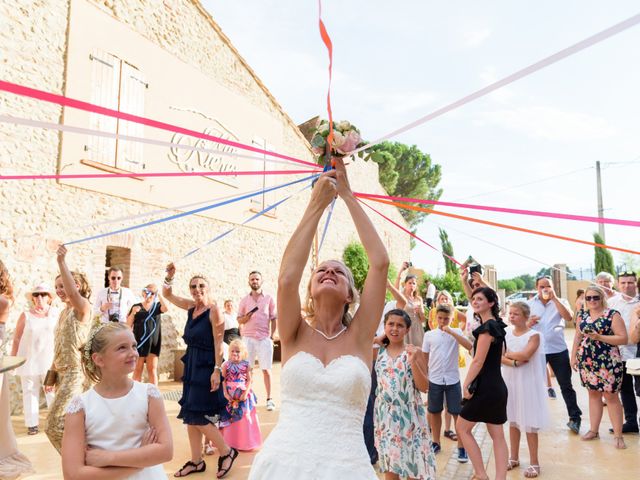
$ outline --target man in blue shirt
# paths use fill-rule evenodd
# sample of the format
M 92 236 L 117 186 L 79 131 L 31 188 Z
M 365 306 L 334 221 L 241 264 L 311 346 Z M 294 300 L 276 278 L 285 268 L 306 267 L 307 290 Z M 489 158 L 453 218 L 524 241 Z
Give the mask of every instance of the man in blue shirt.
M 529 327 L 540 332 L 542 336 L 547 362 L 551 367 L 560 386 L 562 395 L 569 415 L 569 421 L 567 425 L 574 433 L 579 434 L 582 413 L 577 403 L 576 393 L 572 386 L 571 380 L 572 370 L 571 372 L 569 353 L 564 337 L 565 322 L 572 320 L 572 312 L 567 301 L 556 296 L 551 279 L 547 276 L 536 279 L 536 287 L 538 294 L 528 301 L 531 311 L 531 315 L 528 322 Z

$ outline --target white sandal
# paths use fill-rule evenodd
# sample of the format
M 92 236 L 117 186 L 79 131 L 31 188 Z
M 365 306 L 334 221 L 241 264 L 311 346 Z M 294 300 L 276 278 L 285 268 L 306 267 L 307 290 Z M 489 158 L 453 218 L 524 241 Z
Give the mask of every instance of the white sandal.
M 524 472 L 524 476 L 527 478 L 537 478 L 540 474 L 541 469 L 539 465 L 529 465 L 525 471 Z
M 515 468 L 520 466 L 520 464 L 519 460 L 516 460 L 509 458 L 508 463 L 507 470 L 509 471 L 514 469 Z

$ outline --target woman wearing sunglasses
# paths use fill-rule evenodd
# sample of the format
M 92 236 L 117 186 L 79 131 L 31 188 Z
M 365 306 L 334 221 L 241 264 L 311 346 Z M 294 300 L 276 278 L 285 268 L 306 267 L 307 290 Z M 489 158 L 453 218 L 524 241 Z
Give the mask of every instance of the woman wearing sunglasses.
M 589 404 L 590 430 L 582 436 L 582 440 L 587 441 L 599 439 L 599 427 L 603 412 L 601 397 L 604 395 L 607 402 L 607 408 L 614 432 L 614 446 L 619 449 L 627 448 L 622 435 L 623 414 L 619 394 L 621 388 L 623 373 L 623 364 L 618 346 L 627 344 L 627 332 L 621 316 L 616 310 L 608 308 L 604 290 L 598 286 L 592 285 L 585 290 L 585 305 L 578 318 L 571 358 L 571 367 L 579 372 L 582 385 L 588 390 Z
M 189 313 L 183 337 L 187 346 L 186 352 L 182 360 L 184 364 L 183 387 L 182 397 L 179 402 L 181 406 L 178 416 L 187 426 L 191 454 L 191 458 L 173 476 L 181 477 L 206 471 L 206 464 L 202 456 L 203 435 L 212 442 L 220 453 L 218 464 L 217 478 L 223 478 L 229 471 L 239 453 L 236 449 L 227 445 L 216 425 L 226 410 L 227 403 L 221 387 L 222 345 L 224 333 L 224 321 L 216 303 L 211 299 L 208 280 L 202 275 L 193 276 L 189 282 L 190 299 L 173 295 L 172 286 L 176 270 L 175 265 L 171 262 L 166 269 L 167 274 L 163 287 L 163 295 L 170 302 Z
M 58 308 L 52 307 L 53 295 L 53 289 L 44 283 L 40 283 L 31 289 L 26 295 L 30 305 L 29 309 L 21 314 L 18 320 L 14 336 L 12 348 L 12 354 L 27 358 L 27 362 L 17 369 L 16 373 L 21 377 L 24 417 L 28 435 L 36 435 L 39 431 L 39 415 L 40 393 L 46 373 L 53 360 L 54 352 L 54 332 L 60 313 Z M 53 392 L 45 392 L 47 407 L 51 406 L 54 396 Z

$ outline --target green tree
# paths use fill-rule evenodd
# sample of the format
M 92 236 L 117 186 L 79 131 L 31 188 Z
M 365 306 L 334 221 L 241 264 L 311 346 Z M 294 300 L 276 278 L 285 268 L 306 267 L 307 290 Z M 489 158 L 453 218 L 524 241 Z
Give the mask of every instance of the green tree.
M 443 228 L 439 228 L 439 235 L 441 243 L 441 247 L 445 264 L 445 272 L 449 273 L 450 272 L 456 274 L 459 272 L 457 266 L 449 257 L 455 258 L 454 256 L 453 247 L 448 237 L 447 232 Z
M 433 163 L 429 155 L 420 151 L 415 145 L 410 146 L 397 142 L 383 142 L 371 148 L 371 159 L 379 165 L 379 173 L 380 182 L 389 195 L 434 200 L 438 200 L 442 194 L 442 189 L 437 188 L 441 178 L 441 166 Z M 401 209 L 399 210 L 413 231 L 417 226 L 428 213 Z
M 505 290 L 507 295 L 508 295 L 517 291 L 518 290 L 517 285 L 514 279 L 504 279 L 498 281 L 498 288 L 503 289 Z
M 368 258 L 364 247 L 358 242 L 352 242 L 345 247 L 343 254 L 343 260 L 345 264 L 351 271 L 354 277 L 356 287 L 361 293 L 369 268 Z
M 444 275 L 436 276 L 425 275 L 422 282 L 426 284 L 425 279 L 429 279 L 435 286 L 438 291 L 446 290 L 456 299 L 455 293 L 457 292 L 460 294 L 458 300 L 461 301 L 465 300 L 466 298 L 460 277 L 458 274 L 451 272 L 446 272 Z
M 611 252 L 607 249 L 600 247 L 594 247 L 595 249 L 594 261 L 595 265 L 595 269 L 597 273 L 602 272 L 607 272 L 615 276 L 616 275 L 615 266 Z M 596 243 L 603 244 L 605 243 L 602 237 L 598 233 L 594 232 L 593 234 L 594 242 Z
M 535 288 L 535 277 L 529 274 L 524 274 L 517 277 L 517 278 L 523 281 L 523 285 L 522 289 L 527 290 L 531 290 Z

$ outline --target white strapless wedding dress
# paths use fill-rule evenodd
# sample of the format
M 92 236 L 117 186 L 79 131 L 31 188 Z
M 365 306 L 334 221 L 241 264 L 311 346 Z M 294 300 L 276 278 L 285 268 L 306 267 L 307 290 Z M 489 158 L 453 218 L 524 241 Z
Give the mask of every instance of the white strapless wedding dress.
M 278 423 L 265 442 L 262 450 L 255 457 L 248 480 L 276 480 L 285 479 L 308 480 L 333 480 L 346 477 L 351 480 L 373 480 L 377 478 L 368 456 L 363 437 L 363 421 L 370 389 L 371 379 L 370 371 L 361 359 L 352 355 L 343 355 L 333 360 L 325 367 L 317 357 L 301 350 L 290 358 L 283 368 L 281 374 L 281 390 L 282 404 Z

